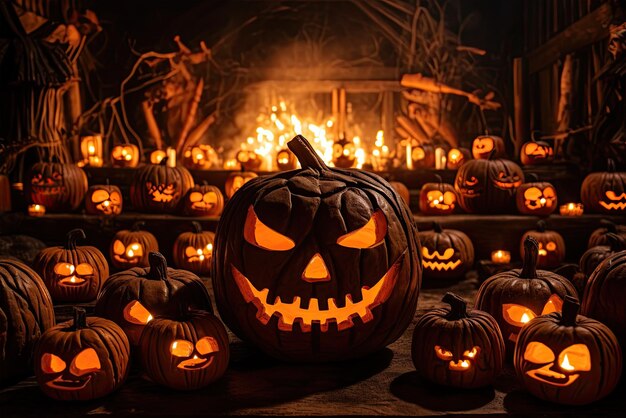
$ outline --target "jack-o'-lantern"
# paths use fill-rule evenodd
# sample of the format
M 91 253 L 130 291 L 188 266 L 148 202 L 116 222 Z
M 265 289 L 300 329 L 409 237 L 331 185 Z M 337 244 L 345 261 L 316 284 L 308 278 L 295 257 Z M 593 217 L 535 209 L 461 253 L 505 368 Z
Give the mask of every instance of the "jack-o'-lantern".
M 472 143 L 472 154 L 474 159 L 497 159 L 505 156 L 505 147 L 503 139 L 498 136 L 485 135 L 483 136 L 479 136 L 474 139 Z
M 224 203 L 224 199 L 223 195 L 218 187 L 209 185 L 205 182 L 201 185 L 196 185 L 189 189 L 184 201 L 183 208 L 184 215 L 191 216 L 202 217 L 219 216 L 223 209 Z
M 407 186 L 403 183 L 395 181 L 389 181 L 389 183 L 405 202 L 408 206 L 410 203 L 410 192 Z
M 159 252 L 158 243 L 156 237 L 149 232 L 141 229 L 145 224 L 142 220 L 135 222 L 130 230 L 121 230 L 116 233 L 113 238 L 109 250 L 109 255 L 113 266 L 119 269 L 128 269 L 134 267 L 146 267 L 149 265 L 148 258 L 149 252 Z
M 455 181 L 455 187 L 459 204 L 467 213 L 506 213 L 515 208 L 515 196 L 517 188 L 521 186 L 524 181 L 524 175 L 520 167 L 510 160 L 498 159 L 493 160 L 487 159 L 475 159 L 467 162 L 458 169 Z
M 524 242 L 524 254 L 522 270 L 514 270 L 498 273 L 492 276 L 481 285 L 476 297 L 475 307 L 489 313 L 495 318 L 499 325 L 503 335 L 508 355 L 511 356 L 520 331 L 529 321 L 538 316 L 560 311 L 565 297 L 569 295 L 575 297 L 577 293 L 573 285 L 564 277 L 552 272 L 536 269 L 539 246 L 537 240 L 532 237 L 527 237 Z
M 336 167 L 343 168 L 351 168 L 355 166 L 356 162 L 356 147 L 354 143 L 344 138 L 337 140 L 333 144 L 333 163 Z
M 435 168 L 435 164 L 436 160 L 435 155 L 435 147 L 431 144 L 421 144 L 412 148 L 411 153 L 411 159 L 415 168 Z
M 178 319 L 156 318 L 148 323 L 142 333 L 139 345 L 142 368 L 150 379 L 157 383 L 178 390 L 193 390 L 206 386 L 220 378 L 226 370 L 229 362 L 229 339 L 225 328 L 218 318 L 208 312 L 200 311 L 188 311 Z
M 304 137 L 297 136 L 287 144 L 298 158 L 302 169 L 260 178 L 247 184 L 234 195 L 225 208 L 216 234 L 212 277 L 216 300 L 222 318 L 237 335 L 253 343 L 265 352 L 283 360 L 300 361 L 327 361 L 362 356 L 380 349 L 399 337 L 411 321 L 415 311 L 421 273 L 419 244 L 411 213 L 391 185 L 373 173 L 328 167 Z
M 122 194 L 118 186 L 104 185 L 95 185 L 90 187 L 87 192 L 85 200 L 85 209 L 87 214 L 105 216 L 114 216 L 118 215 L 122 212 L 123 204 Z
M 545 142 L 541 141 L 531 141 L 523 144 L 520 151 L 520 160 L 523 165 L 533 165 L 544 164 L 552 162 L 554 158 L 554 151 L 552 146 Z
M 182 164 L 189 169 L 196 169 L 207 170 L 212 167 L 217 159 L 217 154 L 211 145 L 201 144 L 202 145 L 197 145 L 187 148 L 183 153 Z
M 608 327 L 596 320 L 578 314 L 579 307 L 578 300 L 568 296 L 564 300 L 562 312 L 555 312 L 535 319 L 521 330 L 515 352 L 515 368 L 518 376 L 528 391 L 541 399 L 562 404 L 579 405 L 591 403 L 604 397 L 613 391 L 620 378 L 622 367 L 622 354 L 615 336 Z
M 264 160 L 260 155 L 253 151 L 247 150 L 241 150 L 237 152 L 235 159 L 240 163 L 243 170 L 259 170 Z
M 460 231 L 452 229 L 442 229 L 440 224 L 435 222 L 432 231 L 421 231 L 418 233 L 422 247 L 422 263 L 424 280 L 429 279 L 433 280 L 455 278 L 463 278 L 466 271 L 473 266 L 474 260 L 474 250 L 472 242 L 466 234 Z
M 136 347 L 145 325 L 157 316 L 174 316 L 186 308 L 191 308 L 213 312 L 211 303 L 207 289 L 198 276 L 188 271 L 169 268 L 165 258 L 159 253 L 151 252 L 149 256 L 150 267 L 146 268 L 137 267 L 117 273 L 109 277 L 98 297 L 95 307 L 96 315 L 112 320 L 122 328 L 128 337 L 132 347 Z
M 109 268 L 105 257 L 98 249 L 92 246 L 76 246 L 77 238 L 86 239 L 83 229 L 75 229 L 67 233 L 65 246 L 45 248 L 38 254 L 34 261 L 35 270 L 38 271 L 51 294 L 53 301 L 58 302 L 88 302 L 93 300 L 97 297 L 102 285 L 109 275 Z
M 536 239 L 539 245 L 537 266 L 541 268 L 552 268 L 559 267 L 563 262 L 565 258 L 566 250 L 565 242 L 562 236 L 556 231 L 552 230 L 548 230 L 544 220 L 538 221 L 536 230 L 531 230 L 524 233 L 521 239 L 520 246 L 520 253 L 522 257 L 525 251 L 524 247 L 524 243 L 527 236 L 531 236 Z
M 626 250 L 626 241 L 623 237 L 613 233 L 608 233 L 606 237 L 608 245 L 601 245 L 589 248 L 581 257 L 579 264 L 580 270 L 584 273 L 586 277 L 590 277 L 594 270 L 601 262 L 618 252 Z
M 419 205 L 420 211 L 425 215 L 447 215 L 453 213 L 457 204 L 457 195 L 452 185 L 442 182 L 441 177 L 437 176 L 439 182 L 431 183 L 425 183 L 422 187 L 420 192 Z
M 81 308 L 74 308 L 74 320 L 56 326 L 46 331 L 37 342 L 34 359 L 37 382 L 44 393 L 51 398 L 59 400 L 89 400 L 106 396 L 120 387 L 127 377 L 130 351 L 128 339 L 120 327 L 111 321 L 96 317 L 86 318 L 85 310 Z
M 558 200 L 555 187 L 551 183 L 545 182 L 539 182 L 535 177 L 532 182 L 524 183 L 516 190 L 516 203 L 518 210 L 521 214 L 541 216 L 547 216 L 554 212 L 558 205 Z
M 0 382 L 0 386 L 11 383 L 32 372 L 32 359 L 35 343 L 42 333 L 55 324 L 55 318 L 53 304 L 50 295 L 43 282 L 37 273 L 25 264 L 12 258 L 0 258 L 0 319 Z
M 136 210 L 145 212 L 168 213 L 176 212 L 180 203 L 190 188 L 194 186 L 194 182 L 192 177 L 188 170 L 181 166 L 171 167 L 167 165 L 168 157 L 164 157 L 158 165 L 148 164 L 139 169 L 131 184 L 130 195 L 132 205 Z
M 81 204 L 84 196 L 88 188 L 88 183 L 87 178 L 83 170 L 75 165 L 71 164 L 52 163 L 42 162 L 33 165 L 28 174 L 25 182 L 25 198 L 29 204 L 36 204 L 43 205 L 48 212 L 65 212 L 77 209 Z
M 432 310 L 426 313 L 418 320 L 413 335 L 411 350 L 413 363 L 420 375 L 428 380 L 440 385 L 464 388 L 478 388 L 492 384 L 502 371 L 505 354 L 505 346 L 498 324 L 492 316 L 485 312 L 478 310 L 468 311 L 464 300 L 455 294 L 448 293 L 443 297 L 442 302 L 449 304 L 451 308 L 441 308 Z
M 594 212 L 615 215 L 622 215 L 626 214 L 626 172 L 615 172 L 615 166 L 613 161 L 609 159 L 607 171 L 592 173 L 586 176 L 581 186 L 581 199 L 584 206 Z
M 175 265 L 179 268 L 191 271 L 200 275 L 210 275 L 215 234 L 208 231 L 203 231 L 199 222 L 192 222 L 193 232 L 182 232 L 175 240 L 173 250 L 173 257 Z
M 113 147 L 111 151 L 111 158 L 113 167 L 135 167 L 138 165 L 140 157 L 139 151 L 137 146 L 132 144 L 125 144 L 119 145 Z
M 471 154 L 469 150 L 465 148 L 453 148 L 449 150 L 447 155 L 446 168 L 450 170 L 456 170 L 466 162 L 471 159 Z
M 228 199 L 232 198 L 233 195 L 245 184 L 253 179 L 258 177 L 256 173 L 249 171 L 242 171 L 240 172 L 234 172 L 229 175 L 225 183 L 225 192 Z
M 292 170 L 297 168 L 297 159 L 295 155 L 287 148 L 278 151 L 276 156 L 276 160 L 277 166 L 279 170 L 284 171 Z
M 607 245 L 608 241 L 607 234 L 612 233 L 619 235 L 626 240 L 626 225 L 618 225 L 606 219 L 602 219 L 599 223 L 603 226 L 594 230 L 590 236 L 587 244 L 587 248 L 590 248 L 601 245 Z

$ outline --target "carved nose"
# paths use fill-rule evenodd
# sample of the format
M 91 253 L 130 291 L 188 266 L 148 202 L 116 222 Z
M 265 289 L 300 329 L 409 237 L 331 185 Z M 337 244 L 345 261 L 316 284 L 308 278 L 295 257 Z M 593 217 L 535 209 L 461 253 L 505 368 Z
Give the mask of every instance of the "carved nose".
M 316 282 L 322 282 L 330 280 L 330 275 L 322 257 L 319 253 L 316 253 L 311 259 L 308 264 L 303 273 L 302 278 L 305 281 L 313 283 Z

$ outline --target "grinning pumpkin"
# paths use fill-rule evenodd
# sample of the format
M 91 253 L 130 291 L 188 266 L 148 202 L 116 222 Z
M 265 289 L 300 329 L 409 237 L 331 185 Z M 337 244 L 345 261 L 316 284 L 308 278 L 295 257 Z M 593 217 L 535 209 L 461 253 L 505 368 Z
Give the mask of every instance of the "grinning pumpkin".
M 431 144 L 422 144 L 412 148 L 411 155 L 412 162 L 415 168 L 435 168 L 436 159 L 435 156 L 435 147 Z
M 520 243 L 520 253 L 523 259 L 525 250 L 524 244 L 526 237 L 531 236 L 535 238 L 539 245 L 538 259 L 537 266 L 543 268 L 552 268 L 559 267 L 563 262 L 565 258 L 566 250 L 565 242 L 562 236 L 556 231 L 548 230 L 545 221 L 541 220 L 537 222 L 537 229 L 528 231 L 523 234 Z
M 457 204 L 457 196 L 453 186 L 442 182 L 441 177 L 437 175 L 437 182 L 431 183 L 425 183 L 422 187 L 420 192 L 419 205 L 420 211 L 425 215 L 447 215 L 453 213 Z
M 146 268 L 137 267 L 112 275 L 107 281 L 98 297 L 95 307 L 96 315 L 112 320 L 122 328 L 128 337 L 132 347 L 137 347 L 144 326 L 156 316 L 176 316 L 181 310 L 181 306 L 213 312 L 208 292 L 201 280 L 194 274 L 187 271 L 168 268 L 166 260 L 161 254 L 152 252 L 149 256 L 150 267 Z
M 613 161 L 609 159 L 607 172 L 600 172 L 592 173 L 586 176 L 581 186 L 581 199 L 585 207 L 590 209 L 592 212 L 601 213 L 612 215 L 626 215 L 626 172 L 615 172 L 615 166 Z
M 212 257 L 214 241 L 215 236 L 213 232 L 203 231 L 199 222 L 192 222 L 193 232 L 183 232 L 175 239 L 173 250 L 173 257 L 175 265 L 179 268 L 201 275 L 209 275 L 211 270 Z
M 197 169 L 208 170 L 214 165 L 217 160 L 217 154 L 213 148 L 210 145 L 202 144 L 186 148 L 183 154 L 182 162 L 185 167 L 189 169 Z
M 483 135 L 485 136 L 479 136 L 472 141 L 472 154 L 475 159 L 487 159 L 505 157 L 505 147 L 503 139 L 497 136 Z
M 227 204 L 216 234 L 212 279 L 217 303 L 222 318 L 237 335 L 252 342 L 262 350 L 280 359 L 295 361 L 328 361 L 362 356 L 380 349 L 398 338 L 410 323 L 415 311 L 421 275 L 419 243 L 411 212 L 391 186 L 375 174 L 354 170 L 329 168 L 303 136 L 297 136 L 287 144 L 298 158 L 302 169 L 260 178 L 244 186 Z
M 104 185 L 95 185 L 90 187 L 87 192 L 85 200 L 85 205 L 86 213 L 91 215 L 112 216 L 119 215 L 122 211 L 123 205 L 122 194 L 118 186 Z
M 108 320 L 94 317 L 86 318 L 85 310 L 81 308 L 74 308 L 74 320 L 56 326 L 46 331 L 37 343 L 34 359 L 37 382 L 44 393 L 51 398 L 59 400 L 89 400 L 106 396 L 120 387 L 127 378 L 130 352 L 128 339 L 120 327 Z
M 65 246 L 45 248 L 36 257 L 34 263 L 35 270 L 39 272 L 51 295 L 54 302 L 89 302 L 95 299 L 103 284 L 109 275 L 109 268 L 106 258 L 98 249 L 92 246 L 76 246 L 77 238 L 86 239 L 83 229 L 75 229 L 67 233 Z
M 554 158 L 554 151 L 552 146 L 545 142 L 541 141 L 531 141 L 523 144 L 520 150 L 520 160 L 523 165 L 533 165 L 544 164 L 552 162 Z
M 612 233 L 619 235 L 625 239 L 626 239 L 626 225 L 617 225 L 610 221 L 603 218 L 600 222 L 602 227 L 594 230 L 590 236 L 587 244 L 587 248 L 590 248 L 601 245 L 607 245 L 608 241 L 607 234 Z
M 516 203 L 518 211 L 522 214 L 540 216 L 547 216 L 554 212 L 558 206 L 558 200 L 555 187 L 551 183 L 545 182 L 539 182 L 535 176 L 534 181 L 522 184 L 516 191 Z
M 524 175 L 520 167 L 510 160 L 498 159 L 475 159 L 467 162 L 458 169 L 455 181 L 455 188 L 460 206 L 468 213 L 503 213 L 510 212 L 515 206 L 515 196 L 517 188 L 521 186 L 524 181 Z
M 113 238 L 109 250 L 109 256 L 114 267 L 118 269 L 126 269 L 134 267 L 145 267 L 149 266 L 148 259 L 149 252 L 158 252 L 159 248 L 157 240 L 155 236 L 149 232 L 140 229 L 146 224 L 142 221 L 135 222 L 130 230 L 121 230 L 116 233 Z
M 87 178 L 83 170 L 72 164 L 51 163 L 41 162 L 33 165 L 28 174 L 25 182 L 25 199 L 30 204 L 36 204 L 43 205 L 48 212 L 65 212 L 75 210 L 81 205 L 84 196 L 88 188 L 88 183 Z
M 119 145 L 113 147 L 111 151 L 112 167 L 135 167 L 139 164 L 140 155 L 139 150 L 137 146 L 132 144 L 125 144 Z
M 537 240 L 529 235 L 524 242 L 524 250 L 523 265 L 521 270 L 514 270 L 498 273 L 488 279 L 482 284 L 477 293 L 475 307 L 491 314 L 497 321 L 503 334 L 508 355 L 511 356 L 520 330 L 529 321 L 538 316 L 560 311 L 565 296 L 577 296 L 576 290 L 573 285 L 564 277 L 552 272 L 536 269 L 539 247 Z
M 229 175 L 225 183 L 225 189 L 226 197 L 229 199 L 246 183 L 259 176 L 255 173 L 250 171 L 242 171 L 240 172 L 234 172 Z
M 192 177 L 188 170 L 183 167 L 170 167 L 167 165 L 168 157 L 164 157 L 158 165 L 152 164 L 148 164 L 139 169 L 132 182 L 130 191 L 131 203 L 136 210 L 144 212 L 169 213 L 176 212 L 180 203 L 190 188 L 194 186 L 194 182 Z
M 505 353 L 504 341 L 497 323 L 493 317 L 487 313 L 479 310 L 468 311 L 464 300 L 455 294 L 446 293 L 441 302 L 449 304 L 451 308 L 440 308 L 429 311 L 418 320 L 413 335 L 411 350 L 413 363 L 420 375 L 430 381 L 440 385 L 464 388 L 478 388 L 492 384 L 502 371 Z
M 404 184 L 400 182 L 394 181 L 390 181 L 389 183 L 408 206 L 410 203 L 410 192 L 407 186 Z
M 217 380 L 225 373 L 229 360 L 229 339 L 225 328 L 218 318 L 208 312 L 200 311 L 188 311 L 179 319 L 156 318 L 148 323 L 142 333 L 140 341 L 140 355 L 142 367 L 150 379 L 159 384 L 178 390 L 192 390 L 204 387 Z
M 623 350 L 626 350 L 626 311 L 624 307 L 626 303 L 626 251 L 622 251 L 612 255 L 606 259 L 595 269 L 586 283 L 582 305 L 582 314 L 600 321 L 609 327 L 616 335 Z
M 593 247 L 587 250 L 582 256 L 579 263 L 580 270 L 589 278 L 597 266 L 603 261 L 615 253 L 626 250 L 626 241 L 623 237 L 613 233 L 608 233 L 606 237 L 608 245 L 602 245 Z
M 587 404 L 599 400 L 613 391 L 620 378 L 622 366 L 622 356 L 618 342 L 610 329 L 598 321 L 578 314 L 579 304 L 575 298 L 568 296 L 564 300 L 562 313 L 556 312 L 534 319 L 521 330 L 515 352 L 515 368 L 518 376 L 528 391 L 541 399 L 562 404 L 577 405 Z
M 466 162 L 471 159 L 471 153 L 468 149 L 464 148 L 453 148 L 448 151 L 447 157 L 446 168 L 450 170 L 456 170 Z
M 424 279 L 429 279 L 433 280 L 455 278 L 463 278 L 465 272 L 473 266 L 474 260 L 474 250 L 472 242 L 467 235 L 460 231 L 452 229 L 442 229 L 440 223 L 434 222 L 432 231 L 419 231 L 419 236 L 422 247 L 422 263 Z
M 283 171 L 287 171 L 292 170 L 297 168 L 297 159 L 295 155 L 287 148 L 278 151 L 276 157 L 276 163 L 279 170 Z
M 343 168 L 351 168 L 355 166 L 356 162 L 356 147 L 354 143 L 344 138 L 337 140 L 333 144 L 333 163 L 336 167 Z
M 51 297 L 43 282 L 37 273 L 25 264 L 12 258 L 0 258 L 0 319 L 0 373 L 0 386 L 11 383 L 26 375 L 32 373 L 32 358 L 35 343 L 42 333 L 56 324 Z
M 202 217 L 219 216 L 223 210 L 224 202 L 224 197 L 219 188 L 215 186 L 209 185 L 205 182 L 201 185 L 196 185 L 189 189 L 185 197 L 183 205 L 183 210 L 185 215 L 190 216 Z

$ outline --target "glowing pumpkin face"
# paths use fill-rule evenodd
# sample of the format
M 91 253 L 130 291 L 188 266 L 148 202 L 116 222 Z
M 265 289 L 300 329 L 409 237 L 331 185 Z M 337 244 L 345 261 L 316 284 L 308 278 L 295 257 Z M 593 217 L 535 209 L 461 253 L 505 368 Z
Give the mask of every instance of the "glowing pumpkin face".
M 537 229 L 525 232 L 522 237 L 520 245 L 520 253 L 523 253 L 523 243 L 527 236 L 531 236 L 536 239 L 539 245 L 537 266 L 543 268 L 555 268 L 561 265 L 565 259 L 566 249 L 565 242 L 562 236 L 556 231 L 546 229 L 547 227 L 545 221 L 541 220 L 537 222 Z
M 236 160 L 240 163 L 242 168 L 245 170 L 258 170 L 263 162 L 263 158 L 256 153 L 257 152 L 251 151 L 242 150 L 237 152 L 236 156 Z
M 282 171 L 292 170 L 297 168 L 297 159 L 293 153 L 288 149 L 283 149 L 277 152 L 276 161 L 278 169 Z
M 172 213 L 178 210 L 182 199 L 190 189 L 195 185 L 192 177 L 188 170 L 181 166 L 171 167 L 167 166 L 168 158 L 164 157 L 158 165 L 148 164 L 139 169 L 131 184 L 130 196 L 133 207 L 138 211 L 147 212 Z
M 121 263 L 126 263 L 134 265 L 138 265 L 143 258 L 146 253 L 142 244 L 138 242 L 132 242 L 125 247 L 121 240 L 114 240 L 112 250 L 113 248 L 113 258 L 117 261 Z
M 224 198 L 218 187 L 206 184 L 202 185 L 197 185 L 191 188 L 185 197 L 184 206 L 184 213 L 189 216 L 219 216 L 222 211 L 224 203 Z
M 217 158 L 217 155 L 215 151 L 211 146 L 202 144 L 187 148 L 183 153 L 183 165 L 190 169 L 198 169 L 209 170 L 213 165 Z
M 470 151 L 464 148 L 452 148 L 448 153 L 447 157 L 446 168 L 450 170 L 455 170 L 462 166 L 465 162 L 471 158 Z
M 155 236 L 149 232 L 140 229 L 145 223 L 140 221 L 134 223 L 130 230 L 121 230 L 116 233 L 111 242 L 109 253 L 112 264 L 119 269 L 128 269 L 134 267 L 148 267 L 148 254 L 151 252 L 157 252 L 159 248 L 158 243 Z
M 504 143 L 501 137 L 494 136 L 480 136 L 473 140 L 472 147 L 472 154 L 475 159 L 489 159 L 492 155 L 495 159 L 504 155 Z
M 333 162 L 337 167 L 346 168 L 351 168 L 355 166 L 356 162 L 356 147 L 354 143 L 350 141 L 344 139 L 337 141 L 333 144 Z
M 536 215 L 550 215 L 558 206 L 557 194 L 554 187 L 550 183 L 540 182 L 534 182 L 530 183 L 525 183 L 518 188 L 516 194 L 516 204 L 519 212 L 523 214 Z
M 413 147 L 411 153 L 411 157 L 414 167 L 419 168 L 435 168 L 435 150 L 433 145 L 427 144 L 423 144 Z
M 201 225 L 197 222 L 192 222 L 193 232 L 183 232 L 175 239 L 173 250 L 173 256 L 176 266 L 182 269 L 188 270 L 200 275 L 209 275 L 211 270 L 214 241 L 214 232 L 202 231 Z
M 90 186 L 86 196 L 85 207 L 87 214 L 110 216 L 119 215 L 122 211 L 122 195 L 120 190 L 117 186 L 103 185 Z
M 554 150 L 548 143 L 544 142 L 526 142 L 522 147 L 520 153 L 520 159 L 523 165 L 528 165 L 543 164 L 548 163 L 552 161 L 554 157 Z
M 230 174 L 227 179 L 225 185 L 225 191 L 226 195 L 229 199 L 246 183 L 259 176 L 253 172 L 236 172 Z
M 137 145 L 128 144 L 123 145 L 118 145 L 112 148 L 111 153 L 112 163 L 113 167 L 137 167 L 139 160 L 139 151 Z
M 457 199 L 456 193 L 452 185 L 440 182 L 436 183 L 427 183 L 423 185 L 420 194 L 420 211 L 427 215 L 443 215 L 453 213 L 456 207 Z
M 474 259 L 474 249 L 471 241 L 467 235 L 460 231 L 452 229 L 442 229 L 438 223 L 434 223 L 434 231 L 421 231 L 418 233 L 422 247 L 422 265 L 425 279 L 435 279 L 460 278 L 464 277 L 464 273 L 473 265 Z
M 48 212 L 66 212 L 75 210 L 79 207 L 88 188 L 88 184 L 87 177 L 83 170 L 72 164 L 50 163 L 37 163 L 33 165 L 28 174 L 28 179 L 25 183 L 25 197 L 28 203 L 43 205 Z
M 593 212 L 614 215 L 626 214 L 626 172 L 615 172 L 614 162 L 610 161 L 606 172 L 590 173 L 584 180 L 581 186 L 581 199 L 586 209 L 590 208 Z

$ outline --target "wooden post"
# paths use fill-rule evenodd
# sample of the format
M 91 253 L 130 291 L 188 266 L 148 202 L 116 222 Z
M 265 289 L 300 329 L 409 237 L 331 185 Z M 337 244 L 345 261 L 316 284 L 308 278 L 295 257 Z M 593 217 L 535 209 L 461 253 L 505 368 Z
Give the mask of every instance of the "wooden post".
M 526 110 L 525 80 L 524 65 L 523 58 L 519 57 L 513 59 L 513 78 L 514 100 L 514 137 L 515 141 L 514 145 L 515 151 L 515 156 L 519 155 L 522 144 L 528 140 L 528 124 Z
M 78 129 L 77 123 L 82 112 L 81 96 L 80 89 L 80 81 L 77 63 L 75 61 L 72 65 L 72 69 L 73 75 L 69 87 L 65 96 L 65 105 L 67 109 L 66 113 L 66 122 L 68 130 L 71 134 L 71 147 L 70 151 L 74 160 L 77 161 L 80 159 L 80 133 Z

